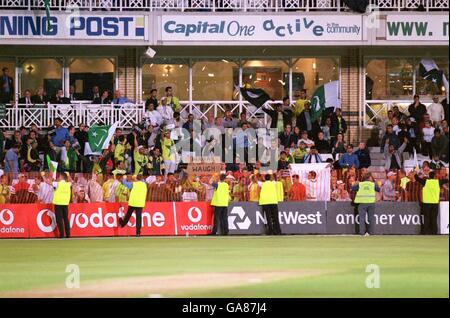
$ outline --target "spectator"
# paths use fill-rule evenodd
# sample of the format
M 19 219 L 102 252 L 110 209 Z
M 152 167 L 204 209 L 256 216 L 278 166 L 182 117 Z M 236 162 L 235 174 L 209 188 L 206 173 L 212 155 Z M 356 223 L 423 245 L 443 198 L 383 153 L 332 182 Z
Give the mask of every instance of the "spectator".
M 301 138 L 301 131 L 299 127 L 295 126 L 294 125 L 294 130 L 292 134 L 292 139 L 294 146 L 294 147 L 299 145 L 299 141 Z M 292 145 L 291 146 L 292 148 Z
M 321 127 L 321 129 L 324 134 L 324 139 L 329 142 L 331 142 L 331 126 L 332 124 L 330 116 L 325 119 L 325 125 Z
M 165 129 L 162 139 L 161 146 L 162 144 L 162 154 L 164 161 L 165 171 L 166 175 L 170 173 L 174 174 L 177 169 L 176 158 L 176 149 L 174 141 L 170 138 L 170 130 Z
M 68 97 L 70 102 L 75 101 L 79 99 L 79 97 L 76 93 L 75 91 L 75 87 L 72 85 L 70 85 L 69 88 L 69 97 Z
M 259 202 L 259 198 L 261 187 L 261 185 L 256 174 L 252 174 L 254 175 L 251 175 L 251 182 L 249 186 L 248 185 L 249 191 L 249 201 L 252 202 Z
M 27 193 L 30 188 L 30 185 L 25 174 L 21 173 L 18 177 L 19 177 L 18 183 L 16 183 L 13 187 L 15 191 L 16 195 L 17 194 L 21 191 L 26 191 Z
M 238 127 L 238 122 L 233 116 L 232 112 L 230 110 L 226 110 L 228 111 L 225 111 L 225 117 L 221 123 L 224 128 L 232 128 L 234 129 Z
M 434 133 L 435 129 L 432 125 L 431 121 L 425 121 L 425 126 L 422 130 L 423 138 L 421 150 L 423 155 L 426 156 L 432 157 L 431 148 L 431 142 L 434 136 Z
M 380 149 L 381 153 L 383 153 L 385 149 L 384 149 L 386 144 L 390 144 L 393 145 L 395 149 L 397 149 L 401 146 L 400 141 L 397 135 L 393 130 L 393 126 L 394 125 L 391 124 L 387 125 L 385 134 L 382 139 Z
M 305 180 L 306 196 L 306 201 L 317 201 L 318 192 L 319 186 L 319 184 L 317 180 L 317 175 L 315 171 L 310 171 L 307 176 L 307 180 Z
M 432 156 L 444 161 L 444 162 L 448 162 L 449 160 L 448 156 L 449 150 L 449 142 L 448 138 L 444 135 L 442 135 L 440 130 L 439 129 L 435 129 L 434 131 L 434 135 L 431 141 L 431 150 Z
M 233 187 L 232 192 L 233 201 L 236 202 L 242 202 L 247 200 L 246 189 L 246 184 L 245 186 L 246 181 L 245 178 L 241 177 L 239 180 L 239 182 Z
M 360 163 L 357 155 L 353 153 L 353 145 L 351 144 L 347 146 L 347 152 L 341 156 L 339 160 L 339 164 L 341 168 L 354 168 L 359 169 Z
M 4 149 L 7 150 L 15 146 L 17 146 L 19 150 L 20 149 L 23 143 L 21 133 L 19 130 L 15 130 L 13 136 L 10 138 L 6 140 Z
M 329 143 L 325 138 L 325 136 L 324 132 L 320 131 L 317 136 L 315 143 L 314 143 L 317 149 L 320 154 L 327 154 L 331 153 L 331 148 Z
M 165 175 L 165 171 L 164 160 L 161 154 L 160 148 L 156 148 L 153 150 L 153 154 L 149 157 L 149 167 L 151 175 L 156 175 L 154 176 L 161 175 Z
M 280 154 L 280 158 L 278 162 L 278 166 L 277 170 L 282 170 L 289 169 L 289 162 L 287 160 L 287 155 L 285 151 L 282 151 Z
M 32 99 L 31 90 L 27 89 L 24 92 L 24 96 L 20 98 L 19 97 L 18 104 L 19 104 L 18 107 L 21 108 L 29 108 L 34 106 Z
M 400 111 L 398 106 L 394 106 L 392 109 L 393 113 L 393 117 L 396 117 L 400 122 L 406 120 L 407 116 L 402 112 Z
M 53 179 L 49 176 L 45 176 L 45 172 L 44 174 L 43 172 L 41 176 L 36 178 L 33 187 L 33 189 L 37 195 L 37 202 L 39 203 L 48 204 L 52 204 L 53 200 L 54 189 L 52 183 Z
M 116 90 L 114 93 L 114 97 L 112 103 L 116 105 L 120 105 L 123 104 L 128 103 L 130 102 L 127 97 L 123 96 L 120 90 Z
M 80 155 L 78 150 L 73 148 L 71 143 L 69 139 L 68 139 L 64 141 L 64 145 L 61 149 L 60 163 L 58 167 L 60 167 L 61 171 L 70 172 L 75 172 L 76 170 L 77 162 L 79 159 L 79 155 Z
M 312 147 L 311 147 L 309 152 L 304 158 L 304 163 L 309 163 L 307 164 L 314 163 L 321 163 L 323 162 L 321 157 L 318 152 L 316 148 L 314 146 Z
M 75 192 L 73 196 L 73 203 L 90 203 L 90 199 L 86 192 L 85 187 L 83 186 L 81 186 L 77 189 L 79 190 Z
M 100 98 L 100 91 L 99 86 L 96 85 L 92 87 L 92 94 L 89 99 L 93 101 L 94 104 L 97 104 L 94 101 L 99 98 Z
M 320 128 L 319 124 L 317 120 L 312 120 L 312 116 L 310 108 L 310 104 L 311 103 L 307 102 L 304 105 L 304 109 L 297 118 L 297 122 L 296 123 L 299 128 L 303 131 L 307 131 L 310 136 L 315 136 L 320 129 Z
M 37 141 L 30 138 L 28 139 L 32 141 L 27 145 L 27 156 L 25 161 L 28 167 L 27 171 L 40 171 L 42 167 L 42 165 L 37 148 L 38 146 Z
M 290 192 L 289 193 L 289 200 L 292 201 L 305 201 L 306 199 L 306 186 L 301 183 L 298 175 L 294 175 L 292 176 L 293 182 L 292 187 Z
M 428 106 L 427 112 L 429 115 L 432 122 L 435 127 L 439 127 L 441 123 L 441 121 L 445 119 L 445 113 L 443 105 L 439 102 L 439 96 L 435 95 L 434 97 L 433 95 L 433 103 Z
M 12 77 L 9 76 L 9 70 L 7 67 L 3 67 L 2 70 L 2 75 L 0 78 L 0 103 L 9 103 L 13 101 L 14 91 L 14 85 Z
M 408 174 L 408 178 L 409 180 L 405 188 L 405 201 L 410 202 L 421 202 L 422 187 L 415 179 L 415 174 L 413 170 L 411 170 Z
M 389 139 L 387 139 L 386 138 L 384 150 L 385 149 L 384 155 L 385 165 L 385 169 L 386 171 L 393 170 L 398 170 L 403 168 L 402 155 L 408 144 L 408 141 L 405 137 L 403 145 L 397 150 L 395 149 L 394 145 L 390 144 L 389 143 Z
M 102 95 L 94 98 L 92 104 L 106 105 L 111 104 L 112 101 L 109 95 L 109 91 L 107 90 L 103 90 Z
M 10 199 L 10 194 L 11 196 L 9 183 L 8 176 L 6 175 L 1 175 L 0 178 L 0 204 L 2 204 L 9 203 Z
M 163 120 L 163 124 L 166 125 L 172 124 L 174 120 L 174 112 L 172 108 L 173 107 L 168 106 L 167 103 L 167 99 L 163 97 L 162 99 L 161 97 L 161 103 L 158 107 L 157 110 L 160 114 Z
M 331 123 L 330 134 L 332 139 L 336 138 L 338 134 L 345 134 L 347 130 L 347 124 L 345 120 L 342 115 L 342 110 L 338 107 L 335 112 L 331 116 Z
M 167 105 L 171 107 L 174 113 L 175 112 L 180 112 L 181 110 L 181 105 L 178 98 L 173 95 L 173 88 L 169 86 L 165 88 L 167 103 Z
M 332 192 L 331 197 L 332 201 L 351 201 L 351 200 L 349 192 L 345 189 L 345 184 L 342 180 L 338 180 L 337 183 L 337 189 L 336 189 Z
M 266 108 L 263 105 L 262 110 L 270 116 L 271 120 L 271 128 L 273 129 L 277 129 L 278 133 L 282 133 L 284 131 L 284 127 L 287 125 L 292 125 L 293 111 L 289 109 L 283 109 L 283 105 L 277 105 L 275 109 L 275 110 L 270 109 Z
M 359 164 L 360 164 L 359 168 L 369 168 L 371 165 L 371 158 L 369 149 L 367 148 L 365 143 L 361 142 L 362 143 L 359 143 L 358 149 L 355 153 L 355 154 L 358 158 Z
M 58 89 L 56 94 L 54 98 L 53 98 L 51 102 L 54 104 L 70 104 L 70 99 L 64 96 L 64 91 L 62 89 Z
M 87 182 L 86 189 L 87 196 L 90 198 L 90 202 L 96 203 L 97 202 L 103 202 L 103 191 L 102 187 L 98 181 L 98 176 L 96 173 L 92 173 L 91 179 Z
M 15 174 L 19 173 L 19 155 L 18 157 L 19 151 L 19 145 L 15 144 L 7 151 L 5 156 L 4 163 L 4 172 L 7 173 L 11 173 Z
M 307 97 L 307 90 L 305 89 L 301 89 L 299 93 L 298 98 L 295 103 L 294 108 L 294 115 L 298 118 L 305 108 L 305 104 L 310 102 Z
M 383 201 L 397 201 L 399 197 L 399 192 L 395 190 L 395 181 L 397 177 L 396 173 L 392 171 L 389 171 L 387 175 L 387 179 L 384 184 L 382 189 Z
M 152 104 L 153 104 L 153 108 L 156 109 L 159 105 L 159 103 L 157 97 L 157 90 L 155 89 L 151 89 L 150 91 L 150 95 L 148 99 L 147 99 L 145 103 L 145 106 L 148 110 L 149 105 Z
M 414 101 L 408 108 L 409 116 L 414 118 L 416 123 L 420 123 L 422 121 L 423 117 L 427 112 L 426 106 L 420 102 L 420 98 L 419 95 L 414 95 Z
M 289 148 L 293 145 L 291 144 L 295 144 L 295 138 L 292 132 L 292 126 L 290 125 L 286 125 L 284 129 L 284 132 L 279 134 L 279 138 L 280 144 L 284 148 Z
M 50 132 L 50 134 L 52 137 L 51 142 L 57 147 L 63 147 L 65 141 L 70 139 L 68 128 L 62 127 L 62 119 L 58 117 L 58 118 L 55 119 L 55 126 L 54 131 Z
M 294 159 L 294 162 L 298 164 L 299 163 L 303 163 L 304 159 L 304 158 L 308 153 L 307 147 L 305 143 L 304 142 L 300 142 L 299 147 L 295 148 L 292 155 Z
M 31 102 L 34 104 L 45 104 L 49 101 L 46 95 L 45 94 L 43 87 L 38 87 L 37 91 L 36 89 L 36 94 L 31 97 Z
M 303 131 L 301 135 L 301 139 L 299 141 L 300 144 L 301 142 L 305 143 L 307 148 L 311 148 L 311 147 L 315 146 L 315 144 L 313 140 L 309 139 L 309 133 L 307 131 Z
M 344 154 L 346 151 L 347 146 L 345 140 L 344 142 L 344 138 L 343 134 L 340 133 L 336 135 L 335 141 L 332 150 L 333 158 L 334 156 L 335 160 L 338 160 L 340 155 Z

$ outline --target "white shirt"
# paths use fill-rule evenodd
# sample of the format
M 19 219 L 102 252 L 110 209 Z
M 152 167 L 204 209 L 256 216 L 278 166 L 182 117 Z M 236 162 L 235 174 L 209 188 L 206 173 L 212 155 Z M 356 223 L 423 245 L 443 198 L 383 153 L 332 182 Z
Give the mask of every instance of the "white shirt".
M 37 193 L 38 200 L 42 201 L 42 203 L 51 204 L 53 201 L 54 190 L 53 186 L 45 182 L 41 182 Z
M 433 103 L 428 107 L 427 111 L 430 116 L 431 121 L 435 122 L 440 121 L 441 121 L 445 118 L 445 114 L 444 109 L 441 103 Z
M 166 124 L 172 122 L 173 120 L 173 115 L 174 113 L 172 108 L 168 106 L 159 106 L 158 105 L 157 110 L 161 115 L 162 117 L 166 122 Z
M 317 201 L 318 191 L 318 184 L 317 180 L 310 180 L 306 179 L 304 183 L 306 189 L 306 193 L 307 201 Z
M 423 138 L 425 142 L 431 142 L 432 139 L 434 135 L 434 132 L 435 128 L 433 127 L 428 127 L 430 128 L 425 127 L 421 130 L 423 130 Z
M 145 115 L 144 115 L 147 122 L 148 123 L 154 126 L 155 125 L 160 126 L 163 122 L 164 120 L 162 116 L 159 111 L 155 110 L 151 111 L 146 111 Z

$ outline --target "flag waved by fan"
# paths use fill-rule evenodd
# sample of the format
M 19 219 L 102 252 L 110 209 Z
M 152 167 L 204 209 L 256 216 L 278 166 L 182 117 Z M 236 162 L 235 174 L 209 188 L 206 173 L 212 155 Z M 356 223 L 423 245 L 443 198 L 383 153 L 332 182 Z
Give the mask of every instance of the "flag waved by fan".
M 88 135 L 88 141 L 85 145 L 85 151 L 84 155 L 101 155 L 103 149 L 107 149 L 114 134 L 117 128 L 118 124 L 117 122 L 112 125 L 97 126 L 95 125 L 89 128 Z
M 257 88 L 253 88 L 241 87 L 240 90 L 242 97 L 251 104 L 258 108 L 260 108 L 266 103 L 269 101 L 273 101 L 273 99 L 262 89 Z
M 341 107 L 341 102 L 339 96 L 339 81 L 332 81 L 317 88 L 313 95 L 311 99 L 311 120 L 314 121 L 320 118 L 321 115 L 325 108 L 332 108 L 336 109 Z
M 445 75 L 444 71 L 439 69 L 439 68 L 433 59 L 427 59 L 425 58 L 420 61 L 419 68 L 419 75 L 423 78 L 435 84 L 440 89 L 444 86 L 448 100 L 449 90 L 449 85 L 448 80 Z

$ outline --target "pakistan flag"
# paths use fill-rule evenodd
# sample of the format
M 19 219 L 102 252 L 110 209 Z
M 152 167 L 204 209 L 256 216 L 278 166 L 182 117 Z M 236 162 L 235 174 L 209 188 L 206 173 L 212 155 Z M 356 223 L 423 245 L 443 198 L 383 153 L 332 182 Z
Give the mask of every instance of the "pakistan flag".
M 85 155 L 94 154 L 100 155 L 103 149 L 107 149 L 112 138 L 116 130 L 118 123 L 115 123 L 112 125 L 97 126 L 95 125 L 89 128 L 88 135 L 88 142 L 85 147 Z
M 314 94 L 311 98 L 311 120 L 314 121 L 320 117 L 322 112 L 326 108 L 340 108 L 341 105 L 339 95 L 339 81 L 333 81 L 318 87 Z

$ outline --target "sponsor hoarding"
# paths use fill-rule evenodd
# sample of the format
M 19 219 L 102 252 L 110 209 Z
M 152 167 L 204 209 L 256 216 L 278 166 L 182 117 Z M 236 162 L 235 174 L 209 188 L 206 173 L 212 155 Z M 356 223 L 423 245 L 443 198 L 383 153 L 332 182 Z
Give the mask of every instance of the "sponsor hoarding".
M 315 15 L 298 13 L 297 14 L 269 16 L 265 15 L 165 15 L 161 16 L 161 37 L 162 41 L 186 42 L 190 41 L 209 42 L 252 42 L 259 41 L 282 42 L 287 41 L 291 42 L 312 41 L 363 41 L 363 35 L 362 16 L 353 14 L 345 15 Z
M 5 39 L 23 39 L 56 40 L 70 40 L 74 39 L 81 40 L 148 40 L 148 16 L 144 15 L 122 14 L 117 15 L 101 14 L 89 14 L 79 12 L 68 14 L 56 12 L 52 12 L 49 20 L 44 12 L 17 12 L 11 13 L 4 11 L 0 13 L 0 38 Z
M 393 15 L 387 15 L 386 26 L 386 40 L 391 41 L 448 41 L 449 37 L 449 18 L 448 14 L 444 15 L 431 15 L 427 14 L 419 15 Z

